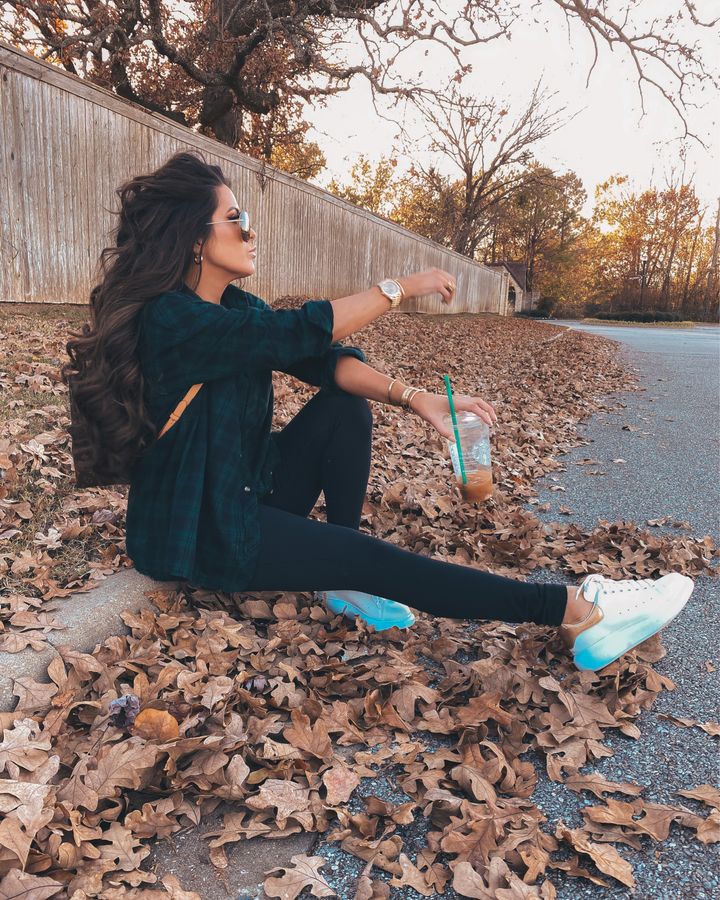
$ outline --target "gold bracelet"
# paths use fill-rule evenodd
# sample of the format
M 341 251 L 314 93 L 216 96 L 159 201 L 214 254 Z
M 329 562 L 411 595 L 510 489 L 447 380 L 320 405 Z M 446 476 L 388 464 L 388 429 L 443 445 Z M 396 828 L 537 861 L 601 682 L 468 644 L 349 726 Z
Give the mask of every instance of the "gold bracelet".
M 423 392 L 424 394 L 424 389 L 415 389 L 409 396 L 407 400 L 407 410 L 415 412 L 411 405 L 412 401 L 417 393 Z
M 411 410 L 410 403 L 411 400 L 417 392 L 421 391 L 422 389 L 412 387 L 408 387 L 403 393 L 401 400 L 401 405 L 405 407 L 406 409 Z
M 387 396 L 387 402 L 392 405 L 391 394 L 391 390 L 393 386 L 397 381 L 397 379 L 392 379 L 388 387 Z

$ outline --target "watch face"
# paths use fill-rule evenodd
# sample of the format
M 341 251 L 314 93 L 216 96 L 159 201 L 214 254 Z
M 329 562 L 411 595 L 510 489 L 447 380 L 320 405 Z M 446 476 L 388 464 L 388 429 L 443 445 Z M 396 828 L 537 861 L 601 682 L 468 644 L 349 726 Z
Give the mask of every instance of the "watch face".
M 401 296 L 401 292 L 395 282 L 391 280 L 385 280 L 381 283 L 381 287 L 383 291 L 390 295 L 393 299 Z

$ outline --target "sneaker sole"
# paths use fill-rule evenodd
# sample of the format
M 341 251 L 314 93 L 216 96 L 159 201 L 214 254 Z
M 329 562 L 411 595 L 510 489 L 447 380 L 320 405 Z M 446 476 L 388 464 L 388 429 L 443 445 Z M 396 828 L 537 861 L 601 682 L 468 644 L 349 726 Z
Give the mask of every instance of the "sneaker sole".
M 349 618 L 354 619 L 357 615 L 367 623 L 373 625 L 376 631 L 386 630 L 393 627 L 405 628 L 414 624 L 415 618 L 413 614 L 409 614 L 405 619 L 391 622 L 366 615 L 360 610 L 346 602 L 341 602 L 326 600 L 326 606 L 335 614 L 342 614 Z
M 598 671 L 621 657 L 627 652 L 651 637 L 675 619 L 684 608 L 694 589 L 694 583 L 690 582 L 684 589 L 680 596 L 678 608 L 669 616 L 659 623 L 658 621 L 639 623 L 614 632 L 611 638 L 607 637 L 602 638 L 592 644 L 583 647 L 578 653 L 574 654 L 574 661 L 577 668 L 583 670 Z

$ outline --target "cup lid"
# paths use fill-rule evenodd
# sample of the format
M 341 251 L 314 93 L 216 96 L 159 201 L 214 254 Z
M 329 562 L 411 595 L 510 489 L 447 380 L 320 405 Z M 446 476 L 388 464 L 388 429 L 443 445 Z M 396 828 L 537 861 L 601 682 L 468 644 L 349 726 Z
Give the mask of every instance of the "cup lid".
M 487 426 L 487 423 L 478 415 L 470 411 L 463 410 L 456 413 L 457 422 L 470 423 L 480 422 Z M 442 417 L 452 425 L 452 415 L 449 412 Z
M 460 411 L 456 413 L 458 428 L 466 434 L 470 434 L 474 435 L 474 439 L 489 440 L 494 433 L 494 429 L 483 419 L 478 415 L 469 411 Z M 452 415 L 448 413 L 443 415 L 443 423 L 450 432 L 452 436 L 446 439 L 455 443 L 454 426 L 452 420 Z

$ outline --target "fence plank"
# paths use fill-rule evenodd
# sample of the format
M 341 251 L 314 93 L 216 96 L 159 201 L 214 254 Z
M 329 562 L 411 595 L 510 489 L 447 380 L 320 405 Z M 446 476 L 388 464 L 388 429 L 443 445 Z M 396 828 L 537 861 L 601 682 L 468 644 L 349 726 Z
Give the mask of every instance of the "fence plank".
M 507 280 L 501 271 L 486 267 L 338 198 L 321 188 L 273 168 L 128 101 L 0 41 L 0 88 L 2 191 L 0 198 L 0 246 L 10 248 L 9 259 L 0 269 L 0 301 L 87 304 L 91 287 L 100 280 L 100 251 L 111 244 L 119 207 L 116 189 L 130 177 L 154 170 L 180 149 L 199 149 L 209 162 L 221 166 L 258 233 L 257 273 L 237 283 L 272 302 L 276 297 L 295 295 L 333 298 L 361 291 L 384 277 L 397 277 L 436 266 L 453 273 L 458 285 L 455 301 L 448 307 L 438 295 L 404 301 L 402 310 L 427 313 L 465 312 L 507 314 Z

